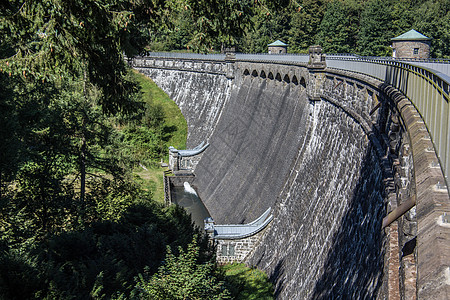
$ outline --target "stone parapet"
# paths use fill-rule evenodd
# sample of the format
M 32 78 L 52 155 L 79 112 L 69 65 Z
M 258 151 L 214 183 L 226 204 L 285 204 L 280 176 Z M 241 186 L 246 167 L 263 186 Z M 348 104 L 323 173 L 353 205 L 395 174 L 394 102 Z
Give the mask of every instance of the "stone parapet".
M 137 57 L 132 59 L 131 65 L 135 68 L 150 68 L 170 70 L 184 71 L 189 72 L 195 72 L 211 74 L 224 75 L 229 75 L 230 70 L 229 63 L 225 61 L 207 60 L 185 59 L 165 57 Z

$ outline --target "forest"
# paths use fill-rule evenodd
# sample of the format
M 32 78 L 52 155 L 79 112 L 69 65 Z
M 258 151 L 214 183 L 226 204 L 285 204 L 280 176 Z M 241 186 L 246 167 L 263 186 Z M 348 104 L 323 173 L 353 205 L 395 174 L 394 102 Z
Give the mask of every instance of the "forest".
M 325 53 L 350 53 L 365 56 L 392 56 L 390 39 L 408 31 L 414 29 L 431 38 L 431 58 L 450 58 L 450 0 L 293 0 L 278 10 L 274 11 L 265 6 L 252 7 L 251 26 L 245 29 L 242 35 L 234 35 L 225 40 L 217 39 L 211 43 L 210 51 L 221 51 L 223 45 L 231 44 L 237 48 L 239 52 L 248 53 L 267 53 L 267 44 L 280 40 L 289 45 L 288 52 L 295 53 L 307 53 L 308 47 L 316 44 L 321 45 Z M 162 28 L 152 34 L 149 50 L 154 51 L 185 51 L 192 50 L 195 46 L 193 39 L 197 34 L 193 26 L 187 9 L 180 7 L 172 17 L 175 19 L 172 27 Z
M 160 93 L 149 80 L 131 70 L 124 59 L 146 51 L 173 51 L 218 52 L 222 47 L 233 45 L 245 52 L 264 52 L 268 43 L 278 38 L 289 43 L 291 52 L 305 52 L 310 44 L 320 43 L 327 52 L 350 52 L 365 55 L 389 55 L 389 38 L 413 28 L 432 38 L 432 56 L 449 57 L 449 1 L 426 1 L 336 0 L 330 1 L 264 0 L 11 0 L 0 2 L 0 299 L 270 299 L 271 287 L 266 275 L 254 269 L 241 266 L 217 266 L 213 249 L 183 210 L 177 206 L 164 207 L 150 184 L 139 176 L 140 171 L 157 167 L 161 160 L 167 160 L 167 146 L 182 148 L 186 142 L 186 124 L 179 111 L 169 99 L 159 101 Z

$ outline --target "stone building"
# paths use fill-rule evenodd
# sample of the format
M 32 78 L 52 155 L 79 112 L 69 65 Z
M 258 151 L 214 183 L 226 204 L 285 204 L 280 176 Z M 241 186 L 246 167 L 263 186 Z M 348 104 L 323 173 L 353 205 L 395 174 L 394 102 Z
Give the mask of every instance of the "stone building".
M 276 41 L 268 45 L 268 53 L 271 54 L 280 54 L 287 53 L 287 47 L 288 45 L 284 43 L 279 40 Z
M 428 59 L 430 56 L 430 43 L 431 39 L 413 29 L 396 37 L 391 39 L 392 43 L 393 53 L 393 58 L 403 58 L 424 59 Z

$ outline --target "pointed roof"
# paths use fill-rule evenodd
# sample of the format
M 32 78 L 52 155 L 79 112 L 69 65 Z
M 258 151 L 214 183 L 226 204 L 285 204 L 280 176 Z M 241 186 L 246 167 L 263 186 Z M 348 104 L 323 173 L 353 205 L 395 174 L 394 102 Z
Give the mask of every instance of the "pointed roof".
M 413 29 L 409 31 L 391 39 L 391 40 L 395 41 L 414 40 L 431 40 L 431 38 L 427 37 Z
M 276 40 L 276 41 L 268 45 L 269 46 L 288 46 L 288 45 L 280 41 L 281 40 Z

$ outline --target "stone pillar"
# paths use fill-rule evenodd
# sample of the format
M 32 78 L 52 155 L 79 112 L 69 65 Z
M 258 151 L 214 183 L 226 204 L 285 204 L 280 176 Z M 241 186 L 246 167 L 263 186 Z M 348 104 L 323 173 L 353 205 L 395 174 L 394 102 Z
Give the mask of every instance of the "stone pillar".
M 320 45 L 316 45 L 314 46 L 310 46 L 309 49 L 309 61 L 307 67 L 309 68 L 318 69 L 322 69 L 326 68 L 326 59 L 325 54 L 322 53 L 322 49 Z
M 307 67 L 309 72 L 309 76 L 307 86 L 307 94 L 310 101 L 320 101 L 322 93 L 322 87 L 325 79 L 324 72 L 326 67 L 325 54 L 322 54 L 322 49 L 320 45 L 309 46 L 309 61 Z
M 204 219 L 204 229 L 206 233 L 210 239 L 211 240 L 213 240 L 214 236 L 214 221 L 211 217 Z
M 235 76 L 234 71 L 234 63 L 236 59 L 235 48 L 236 47 L 232 47 L 230 48 L 225 48 L 225 52 L 226 72 L 226 78 L 230 79 L 234 79 Z
M 169 169 L 173 171 L 178 171 L 179 169 L 179 159 L 178 150 L 171 146 L 169 148 Z

